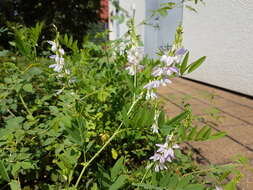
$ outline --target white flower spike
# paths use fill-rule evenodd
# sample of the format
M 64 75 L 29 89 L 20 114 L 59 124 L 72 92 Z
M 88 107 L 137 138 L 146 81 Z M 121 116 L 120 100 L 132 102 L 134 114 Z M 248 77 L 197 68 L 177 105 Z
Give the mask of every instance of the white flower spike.
M 51 45 L 51 49 L 54 53 L 57 49 L 57 44 L 53 41 L 46 41 Z
M 54 59 L 55 63 L 56 64 L 52 64 L 48 67 L 51 68 L 53 68 L 55 72 L 59 72 L 58 73 L 62 71 L 64 67 L 65 62 L 63 56 L 65 53 L 64 49 L 63 49 L 59 47 L 58 46 L 56 42 L 52 41 L 47 41 L 51 46 L 51 50 L 56 54 L 49 56 L 49 58 Z M 67 75 L 67 72 L 66 73 Z

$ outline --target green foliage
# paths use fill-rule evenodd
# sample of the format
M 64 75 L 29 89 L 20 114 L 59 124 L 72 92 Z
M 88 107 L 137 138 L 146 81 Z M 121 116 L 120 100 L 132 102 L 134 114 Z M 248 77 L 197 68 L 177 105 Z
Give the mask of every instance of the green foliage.
M 169 10 L 173 9 L 176 5 L 176 3 L 172 2 L 167 2 L 169 3 L 164 3 L 160 4 L 160 8 L 156 10 L 152 11 L 153 12 L 152 16 L 161 15 L 161 16 L 165 16 L 167 15 Z
M 44 23 L 37 23 L 35 26 L 35 27 L 28 28 L 23 26 L 17 26 L 13 28 L 14 32 L 14 37 L 15 39 L 12 45 L 16 47 L 21 54 L 22 55 L 31 60 L 35 59 L 36 57 L 36 48 L 39 38 L 40 34 L 41 34 Z
M 167 0 L 169 1 L 165 3 L 161 3 L 159 8 L 155 10 L 152 10 L 152 17 L 155 16 L 159 15 L 162 16 L 167 16 L 169 11 L 176 7 L 184 7 L 189 10 L 195 12 L 197 12 L 196 8 L 192 5 L 192 4 L 196 5 L 200 3 L 203 3 L 204 5 L 204 1 L 202 0 L 183 0 L 176 3 L 175 2 L 174 0 Z
M 77 40 L 73 40 L 73 37 L 71 36 L 69 36 L 66 34 L 60 38 L 60 42 L 68 48 L 72 50 L 73 51 L 73 55 L 74 54 L 78 53 L 79 49 L 78 48 L 78 42 Z
M 3 179 L 4 180 L 8 181 L 9 183 L 10 179 L 9 176 L 4 165 L 2 161 L 0 161 L 0 167 L 1 175 L 0 175 Z
M 59 36 L 56 42 L 60 41 L 64 48 L 69 48 L 64 55 L 65 66 L 61 72 L 55 72 L 48 66 L 54 64 L 54 60 L 36 56 L 36 45 L 42 25 L 38 25 L 34 28 L 25 28 L 21 27 L 17 34 L 19 40 L 15 43 L 18 50 L 22 56 L 18 56 L 13 60 L 1 62 L 0 95 L 0 161 L 0 185 L 6 189 L 60 189 L 71 190 L 86 189 L 101 190 L 108 189 L 112 190 L 125 189 L 172 189 L 197 190 L 207 189 L 217 183 L 223 184 L 227 176 L 237 170 L 231 166 L 223 167 L 213 166 L 203 169 L 192 161 L 190 152 L 184 152 L 179 149 L 175 150 L 175 159 L 167 165 L 169 169 L 159 172 L 153 171 L 153 165 L 148 158 L 153 155 L 156 144 L 161 142 L 166 138 L 170 137 L 171 143 L 181 143 L 189 141 L 199 141 L 215 139 L 224 136 L 224 133 L 214 133 L 209 126 L 193 126 L 192 122 L 193 118 L 190 107 L 186 106 L 185 111 L 174 118 L 167 118 L 158 101 L 145 99 L 146 92 L 142 87 L 153 79 L 149 72 L 160 62 L 146 58 L 140 62 L 146 67 L 136 78 L 128 74 L 125 68 L 128 56 L 127 52 L 130 48 L 139 45 L 139 39 L 135 32 L 132 21 L 129 33 L 131 38 L 123 51 L 119 51 L 119 43 L 112 41 L 97 45 L 84 37 L 83 48 L 78 48 L 77 43 L 70 35 Z M 182 73 L 192 71 L 202 64 L 204 57 L 189 65 L 187 56 L 178 66 Z M 174 45 L 179 47 L 182 42 L 182 27 L 178 28 Z M 156 121 L 156 114 L 160 134 L 153 134 L 151 127 Z M 244 162 L 241 158 L 238 167 L 242 166 Z M 237 184 L 239 177 L 234 180 Z M 144 168 L 145 164 L 150 167 Z
M 206 56 L 204 56 L 193 62 L 189 64 L 188 62 L 189 60 L 189 52 L 187 52 L 180 66 L 180 74 L 183 75 L 187 72 L 187 73 L 191 73 L 192 72 L 198 68 L 203 64 L 206 59 Z
M 206 59 L 206 57 L 204 56 L 195 61 L 190 65 L 188 67 L 188 73 L 190 73 L 197 69 Z
M 184 112 L 169 120 L 163 125 L 160 126 L 162 134 L 166 136 L 167 135 L 172 133 L 176 135 L 177 135 L 178 140 L 181 144 L 182 142 L 195 141 L 199 141 L 214 140 L 225 136 L 227 134 L 223 132 L 221 132 L 213 133 L 211 128 L 209 126 L 205 125 L 200 127 L 201 126 L 193 126 L 192 123 L 193 118 L 192 117 L 191 111 L 188 107 Z
M 44 22 L 49 27 L 45 27 L 43 31 L 44 40 L 54 38 L 55 34 L 51 27 L 53 24 L 56 25 L 60 33 L 67 33 L 73 36 L 74 39 L 82 42 L 83 35 L 86 35 L 91 23 L 96 23 L 101 20 L 99 15 L 100 11 L 103 7 L 101 5 L 100 0 L 88 0 L 84 1 L 80 0 L 52 0 L 48 1 L 42 0 L 31 1 L 27 0 L 12 1 L 8 0 L 4 0 L 0 2 L 0 27 L 6 27 L 7 22 L 17 23 L 29 27 L 34 26 L 38 22 Z M 0 38 L 1 45 L 5 45 L 6 49 L 8 47 L 7 45 L 8 41 L 12 40 L 11 36 L 6 35 Z M 7 32 L 3 33 L 7 34 Z

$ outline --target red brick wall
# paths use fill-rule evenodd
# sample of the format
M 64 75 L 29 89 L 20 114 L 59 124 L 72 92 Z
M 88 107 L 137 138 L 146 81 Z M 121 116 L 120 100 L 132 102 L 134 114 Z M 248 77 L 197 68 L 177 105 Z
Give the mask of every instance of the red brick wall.
M 100 17 L 102 21 L 107 22 L 108 22 L 109 12 L 109 5 L 108 0 L 101 0 L 101 6 Z

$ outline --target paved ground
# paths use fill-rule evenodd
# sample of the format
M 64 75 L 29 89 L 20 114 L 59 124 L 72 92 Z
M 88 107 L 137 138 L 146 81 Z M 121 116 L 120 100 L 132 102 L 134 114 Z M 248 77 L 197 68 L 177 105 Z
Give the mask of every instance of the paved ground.
M 188 145 L 199 151 L 199 154 L 206 163 L 219 164 L 225 164 L 230 163 L 233 158 L 237 155 L 242 155 L 247 157 L 250 161 L 253 168 L 253 99 L 248 98 L 218 89 L 184 79 L 174 79 L 172 84 L 167 87 L 159 89 L 159 94 L 165 102 L 164 107 L 169 117 L 173 117 L 182 111 L 183 103 L 189 103 L 192 105 L 193 113 L 198 116 L 195 122 L 202 125 L 207 124 L 217 131 L 225 131 L 228 135 L 225 137 L 214 141 L 200 142 L 190 142 Z M 239 186 L 241 190 L 253 190 L 253 173 L 243 170 L 245 176 Z

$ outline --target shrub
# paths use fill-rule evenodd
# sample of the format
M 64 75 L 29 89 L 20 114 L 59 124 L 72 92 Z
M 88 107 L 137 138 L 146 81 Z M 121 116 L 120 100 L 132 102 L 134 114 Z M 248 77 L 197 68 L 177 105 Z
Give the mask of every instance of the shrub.
M 103 42 L 98 46 L 86 39 L 80 50 L 71 36 L 57 34 L 53 41 L 48 41 L 48 46 L 53 54 L 48 58 L 36 56 L 35 46 L 27 45 L 27 34 L 21 34 L 25 37 L 15 41 L 16 47 L 21 56 L 1 62 L 1 77 L 0 82 L 1 102 L 0 111 L 1 115 L 0 122 L 0 183 L 3 189 L 92 189 L 162 189 L 207 190 L 213 189 L 215 185 L 222 185 L 229 174 L 244 163 L 242 158 L 238 165 L 212 166 L 204 168 L 192 162 L 191 156 L 181 150 L 179 145 L 188 141 L 200 141 L 214 139 L 224 136 L 224 133 L 215 133 L 207 126 L 197 127 L 192 124 L 192 115 L 190 105 L 185 105 L 185 111 L 173 118 L 167 118 L 157 98 L 156 89 L 162 85 L 169 85 L 171 78 L 192 72 L 204 62 L 205 56 L 190 64 L 188 62 L 189 52 L 182 47 L 182 27 L 178 28 L 173 47 L 167 52 L 160 52 L 161 60 L 153 60 L 142 56 L 142 50 L 139 46 L 139 40 L 135 32 L 134 23 L 130 19 L 128 36 L 123 40 Z M 240 175 L 238 175 L 225 186 L 225 190 L 234 189 Z M 22 51 L 26 47 L 30 51 Z

